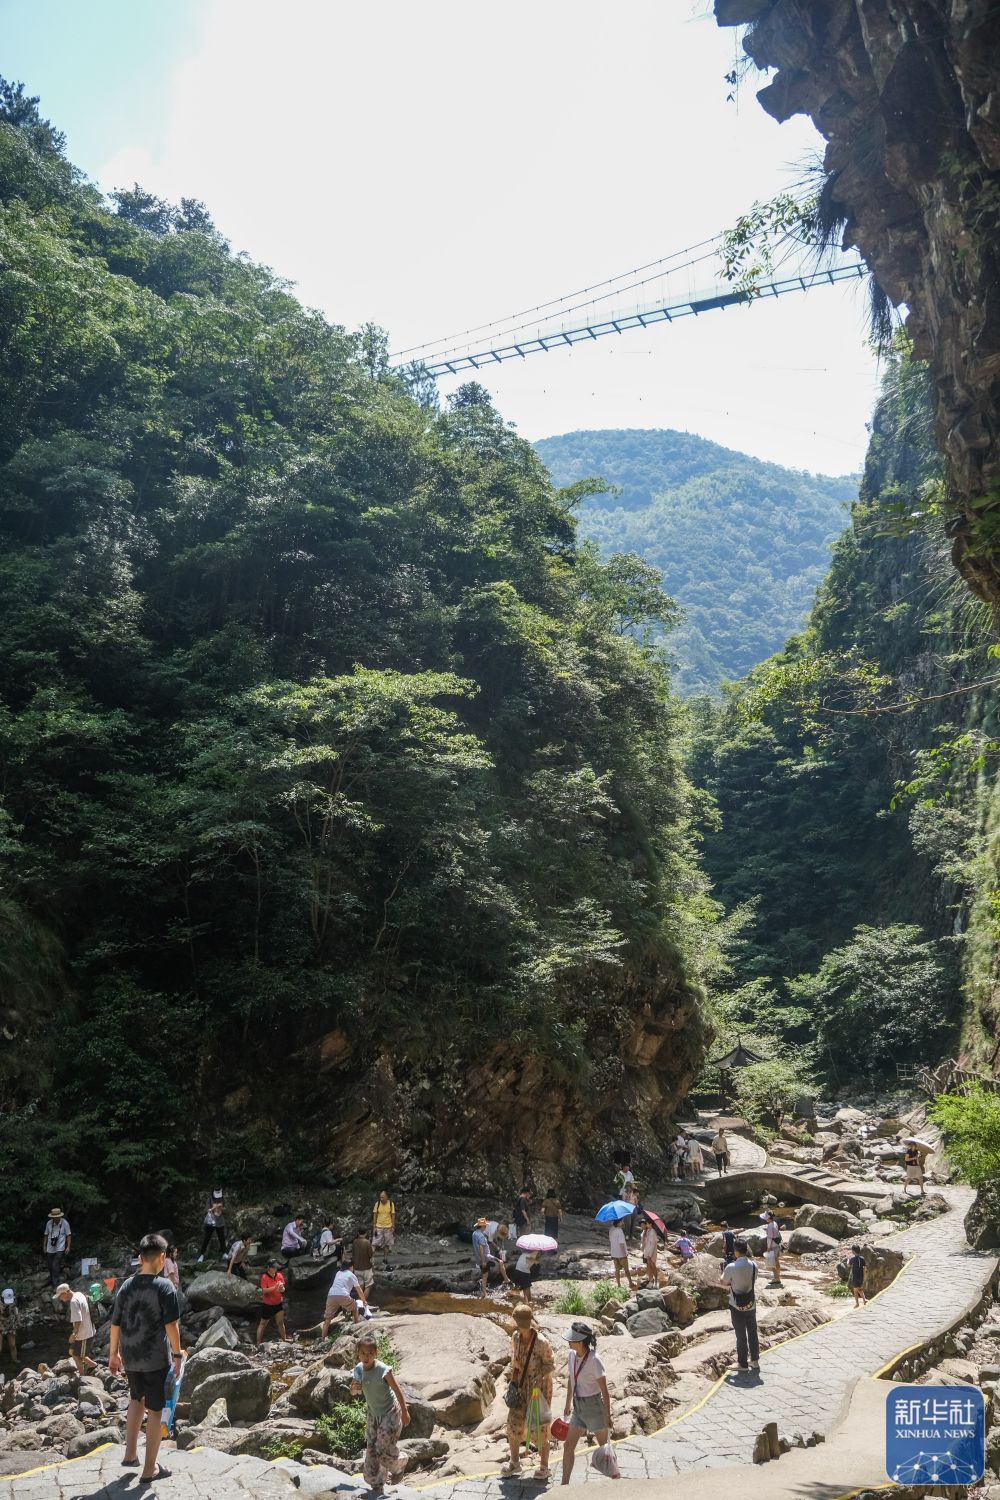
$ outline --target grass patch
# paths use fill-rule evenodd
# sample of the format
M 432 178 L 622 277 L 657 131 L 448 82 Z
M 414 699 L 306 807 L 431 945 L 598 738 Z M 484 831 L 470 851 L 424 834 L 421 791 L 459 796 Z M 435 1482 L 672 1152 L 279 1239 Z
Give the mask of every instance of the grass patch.
M 554 1305 L 554 1310 L 559 1313 L 573 1316 L 596 1317 L 598 1309 L 622 1290 L 609 1281 L 603 1279 L 595 1283 L 563 1281 L 562 1291 Z
M 298 1460 L 305 1447 L 301 1440 L 286 1438 L 276 1438 L 268 1441 L 264 1446 L 265 1456 L 272 1461 L 283 1458 Z
M 845 1298 L 852 1295 L 851 1290 L 846 1282 L 838 1281 L 829 1284 L 825 1289 L 827 1295 L 834 1297 L 841 1297 Z
M 380 1331 L 377 1336 L 377 1353 L 378 1359 L 388 1365 L 390 1369 L 394 1371 L 398 1369 L 398 1358 L 388 1334 Z
M 335 1403 L 331 1413 L 318 1416 L 314 1427 L 328 1445 L 332 1453 L 342 1457 L 353 1458 L 359 1456 L 365 1447 L 367 1410 L 363 1399 L 359 1398 L 350 1401 Z

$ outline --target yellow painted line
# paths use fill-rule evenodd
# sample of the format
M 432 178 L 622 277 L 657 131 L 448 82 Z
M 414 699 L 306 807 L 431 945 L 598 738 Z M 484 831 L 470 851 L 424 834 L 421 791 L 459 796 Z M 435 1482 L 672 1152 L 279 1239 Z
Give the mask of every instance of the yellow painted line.
M 81 1462 L 97 1454 L 105 1451 L 117 1445 L 110 1443 L 105 1443 L 96 1447 L 86 1454 L 73 1459 L 65 1459 L 39 1466 L 17 1474 L 3 1476 L 2 1482 L 9 1482 L 45 1472 L 55 1468 L 62 1467 L 75 1462 Z

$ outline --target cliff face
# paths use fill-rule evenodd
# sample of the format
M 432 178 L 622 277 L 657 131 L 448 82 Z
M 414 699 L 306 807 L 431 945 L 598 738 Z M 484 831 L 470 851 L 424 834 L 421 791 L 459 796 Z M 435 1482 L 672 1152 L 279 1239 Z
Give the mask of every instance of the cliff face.
M 757 67 L 778 73 L 757 95 L 763 107 L 780 122 L 799 112 L 809 114 L 828 143 L 825 160 L 833 202 L 844 213 L 844 246 L 856 246 L 893 302 L 909 307 L 908 327 L 917 357 L 928 360 L 935 381 L 937 441 L 946 458 L 951 501 L 954 561 L 975 592 L 994 605 L 1000 602 L 1000 111 L 1000 9 L 990 0 L 715 0 L 716 19 L 724 26 L 747 24 L 744 48 Z

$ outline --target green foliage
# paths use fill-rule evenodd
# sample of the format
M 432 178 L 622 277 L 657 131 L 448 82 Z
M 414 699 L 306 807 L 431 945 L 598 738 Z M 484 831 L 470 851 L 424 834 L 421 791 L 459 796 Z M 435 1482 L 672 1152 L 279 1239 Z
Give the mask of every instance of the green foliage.
M 835 1298 L 846 1298 L 852 1295 L 851 1289 L 847 1282 L 841 1281 L 837 1281 L 828 1284 L 824 1289 L 826 1295 Z
M 836 1075 L 841 1078 L 892 1070 L 897 1062 L 935 1059 L 957 1022 L 953 966 L 940 943 L 927 941 L 920 927 L 897 924 L 877 928 L 861 924 L 849 943 L 826 954 L 815 974 L 801 976 L 788 985 L 792 1000 L 809 1013 L 821 1056 L 828 1060 Z
M 389 1335 L 383 1331 L 377 1334 L 377 1345 L 378 1359 L 394 1370 L 398 1369 L 399 1361 Z
M 582 1089 L 595 1056 L 614 1056 L 646 994 L 692 996 L 704 893 L 690 831 L 696 800 L 678 762 L 679 725 L 664 663 L 648 639 L 675 614 L 652 568 L 578 549 L 572 507 L 595 482 L 558 495 L 539 459 L 472 382 L 441 411 L 419 371 L 392 373 L 381 328 L 349 334 L 302 307 L 267 269 L 231 254 L 199 203 L 166 204 L 138 186 L 113 194 L 114 213 L 59 153 L 60 141 L 21 90 L 0 88 L 0 631 L 0 1003 L 5 1011 L 0 1106 L 24 1127 L 1 1146 L 12 1187 L 0 1206 L 0 1240 L 15 1241 L 51 1200 L 145 1221 L 167 1194 L 204 1172 L 278 1181 L 318 1164 L 330 1084 L 299 1064 L 292 1098 L 273 1059 L 303 1056 L 333 1028 L 347 1032 L 359 1080 L 382 1051 L 441 1080 L 502 1042 Z M 252 1090 L 253 1120 L 223 1103 Z M 259 1152 L 261 1119 L 274 1145 Z M 697 1021 L 684 1043 L 698 1053 Z
M 770 1059 L 736 1070 L 734 1078 L 735 1096 L 738 1109 L 753 1126 L 776 1129 L 790 1109 L 796 1096 L 809 1091 L 813 1081 L 809 1068 L 803 1061 L 791 1057 Z
M 586 476 L 599 472 L 612 482 L 606 494 L 587 489 L 578 510 L 581 533 L 609 560 L 614 553 L 639 558 L 651 572 L 643 576 L 681 607 L 664 618 L 656 607 L 649 611 L 651 640 L 668 640 L 678 688 L 684 694 L 716 690 L 721 681 L 739 678 L 781 646 L 791 632 L 800 627 L 829 563 L 830 546 L 847 521 L 845 505 L 856 494 L 856 482 L 792 471 L 739 454 L 690 434 L 668 431 L 616 430 L 572 433 L 539 441 L 535 446 L 559 485 L 589 484 Z
M 365 1448 L 366 1434 L 367 1408 L 361 1397 L 349 1401 L 335 1403 L 330 1413 L 320 1415 L 315 1422 L 316 1430 L 327 1444 L 331 1453 L 346 1458 L 354 1458 L 360 1455 Z
M 1000 1182 L 1000 1098 L 994 1092 L 972 1086 L 967 1093 L 941 1095 L 930 1106 L 930 1116 L 943 1132 L 949 1159 L 965 1179 L 978 1189 L 995 1188 Z
M 720 252 L 723 277 L 751 300 L 760 295 L 762 281 L 774 273 L 774 251 L 789 240 L 810 244 L 814 237 L 816 198 L 799 198 L 789 193 L 782 193 L 765 202 L 755 201 L 749 211 L 739 217 L 734 225 L 723 233 Z
M 302 1441 L 289 1438 L 272 1438 L 263 1444 L 265 1456 L 270 1460 L 275 1461 L 283 1458 L 296 1461 L 300 1458 L 305 1446 Z
M 589 1317 L 596 1317 L 598 1309 L 602 1307 L 621 1290 L 608 1280 L 603 1279 L 593 1283 L 563 1281 L 561 1293 L 553 1305 L 556 1312 L 572 1316 Z

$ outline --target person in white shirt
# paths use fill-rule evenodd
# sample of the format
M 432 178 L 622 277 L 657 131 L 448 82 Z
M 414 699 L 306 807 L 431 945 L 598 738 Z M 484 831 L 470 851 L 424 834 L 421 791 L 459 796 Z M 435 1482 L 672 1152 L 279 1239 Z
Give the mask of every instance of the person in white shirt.
M 42 1250 L 48 1261 L 50 1284 L 54 1289 L 59 1283 L 62 1275 L 64 1257 L 71 1253 L 72 1235 L 71 1226 L 60 1208 L 52 1208 L 44 1228 Z
M 87 1357 L 87 1347 L 95 1332 L 89 1300 L 83 1292 L 74 1292 L 68 1284 L 63 1283 L 56 1289 L 55 1300 L 69 1305 L 70 1328 L 69 1351 L 82 1377 L 88 1370 L 97 1369 L 96 1362 Z
M 630 1290 L 635 1289 L 629 1265 L 626 1237 L 624 1229 L 620 1223 L 613 1223 L 609 1229 L 609 1239 L 610 1251 L 615 1271 L 616 1285 L 621 1285 L 621 1278 L 624 1271 Z
M 656 1288 L 659 1284 L 657 1266 L 657 1260 L 659 1245 L 658 1235 L 652 1223 L 647 1219 L 643 1226 L 640 1250 L 646 1273 L 648 1286 Z
M 563 1416 L 569 1423 L 569 1430 L 564 1441 L 562 1471 L 562 1485 L 569 1485 L 578 1441 L 590 1431 L 595 1437 L 601 1447 L 608 1442 L 612 1423 L 609 1394 L 605 1369 L 595 1350 L 595 1335 L 586 1323 L 574 1322 L 562 1337 L 571 1345 L 567 1373 L 567 1389 Z
M 330 1325 L 337 1311 L 349 1311 L 355 1324 L 361 1322 L 361 1314 L 358 1304 L 359 1300 L 367 1310 L 367 1301 L 364 1290 L 350 1266 L 346 1265 L 336 1273 L 327 1297 L 321 1327 L 323 1337 L 328 1336 Z

